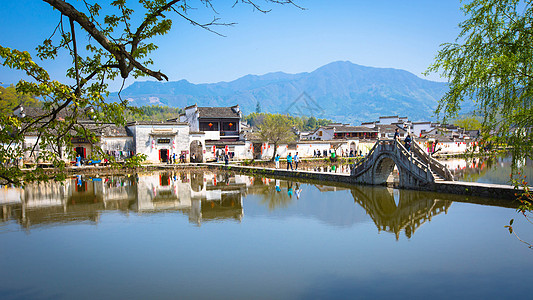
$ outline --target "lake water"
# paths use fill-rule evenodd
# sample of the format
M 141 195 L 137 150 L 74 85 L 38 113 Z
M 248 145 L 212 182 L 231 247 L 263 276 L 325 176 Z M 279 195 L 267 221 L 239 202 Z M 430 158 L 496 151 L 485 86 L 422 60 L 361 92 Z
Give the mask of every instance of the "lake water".
M 474 182 L 494 184 L 510 184 L 510 175 L 512 171 L 512 157 L 508 154 L 504 153 L 499 155 L 494 156 L 478 157 L 466 159 L 462 158 L 438 158 L 439 161 L 448 166 L 454 176 L 454 180 L 470 182 Z M 322 172 L 344 174 L 350 174 L 350 165 L 333 165 L 317 166 L 310 168 L 300 168 L 307 171 Z M 533 161 L 529 159 L 524 159 L 518 165 L 521 170 L 521 174 L 527 176 L 527 181 L 532 182 L 533 174 Z M 393 176 L 390 181 L 399 181 L 398 170 L 395 168 Z
M 510 175 L 512 171 L 512 157 L 508 154 L 501 154 L 493 157 L 480 157 L 469 159 L 455 158 L 457 159 L 445 159 L 439 160 L 449 167 L 454 175 L 456 180 L 472 182 L 502 184 L 510 184 Z M 524 159 L 516 165 L 521 168 L 522 175 L 526 175 L 529 182 L 533 176 L 533 161 L 529 159 Z
M 486 199 L 377 187 L 359 186 L 343 187 L 239 175 L 186 172 L 150 173 L 125 176 L 99 177 L 79 176 L 62 183 L 45 183 L 30 185 L 24 189 L 4 187 L 0 198 L 1 213 L 0 228 L 0 299 L 251 299 L 506 299 L 530 297 L 529 277 L 533 266 L 533 252 L 508 233 L 504 226 L 514 217 L 515 228 L 525 240 L 533 241 L 533 226 L 517 214 L 511 203 Z

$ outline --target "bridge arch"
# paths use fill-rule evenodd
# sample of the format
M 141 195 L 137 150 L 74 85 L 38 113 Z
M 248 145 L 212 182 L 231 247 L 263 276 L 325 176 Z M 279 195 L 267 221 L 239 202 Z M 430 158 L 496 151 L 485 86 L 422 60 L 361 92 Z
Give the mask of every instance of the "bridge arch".
M 400 181 L 402 180 L 403 173 L 401 169 L 394 156 L 387 153 L 382 153 L 376 160 L 373 166 L 372 175 L 374 182 L 373 184 L 382 185 L 386 184 L 389 178 L 393 173 L 395 167 L 397 168 L 399 173 Z
M 374 146 L 369 152 L 364 159 L 353 165 L 351 171 L 351 176 L 355 176 L 355 182 L 374 185 L 386 183 L 388 178 L 393 171 L 395 165 L 398 169 L 399 175 L 399 187 L 417 189 L 425 185 L 431 184 L 435 182 L 435 176 L 448 180 L 453 180 L 451 173 L 446 166 L 432 158 L 419 147 L 417 143 L 413 143 L 413 147 L 409 151 L 398 142 L 399 141 L 386 139 L 387 140 L 378 140 Z

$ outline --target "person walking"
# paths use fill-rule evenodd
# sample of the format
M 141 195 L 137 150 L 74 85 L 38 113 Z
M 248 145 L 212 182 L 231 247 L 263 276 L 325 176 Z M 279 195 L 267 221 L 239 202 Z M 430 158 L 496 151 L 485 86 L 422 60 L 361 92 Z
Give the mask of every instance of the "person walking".
M 293 169 L 292 161 L 293 163 L 293 158 L 290 152 L 289 153 L 287 156 L 287 170 L 289 170 L 289 166 L 292 171 Z
M 399 134 L 399 130 L 397 127 L 395 130 L 394 136 L 394 140 L 395 140 L 399 139 L 400 135 Z
M 280 156 L 281 155 L 277 154 L 274 159 L 275 163 L 275 168 L 277 169 L 279 168 L 279 164 Z
M 405 147 L 408 150 L 406 151 L 410 151 L 411 144 L 412 140 L 409 134 L 408 133 L 404 141 Z
M 300 159 L 297 151 L 294 157 L 294 160 L 295 170 L 298 170 L 298 166 Z

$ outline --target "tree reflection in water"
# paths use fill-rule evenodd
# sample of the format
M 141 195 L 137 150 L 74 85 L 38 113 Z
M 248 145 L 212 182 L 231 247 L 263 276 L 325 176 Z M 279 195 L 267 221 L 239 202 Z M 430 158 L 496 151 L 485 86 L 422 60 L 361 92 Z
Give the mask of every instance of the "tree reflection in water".
M 248 194 L 260 195 L 259 205 L 268 207 L 268 211 L 285 210 L 289 213 L 302 208 L 294 207 L 287 210 L 296 200 L 300 201 L 313 200 L 312 196 L 327 204 L 319 209 L 331 209 L 329 215 L 342 214 L 332 205 L 327 205 L 328 201 L 334 199 L 337 192 L 350 190 L 356 204 L 362 207 L 374 222 L 378 230 L 394 233 L 397 239 L 403 230 L 409 239 L 419 227 L 436 215 L 448 211 L 452 201 L 435 199 L 438 194 L 415 191 L 395 190 L 386 187 L 364 186 L 353 186 L 339 187 L 268 178 L 252 177 L 227 173 L 204 173 L 180 170 L 179 172 L 157 172 L 118 176 L 101 177 L 79 176 L 61 183 L 52 182 L 27 185 L 26 189 L 6 188 L 0 203 L 2 221 L 15 220 L 24 228 L 58 225 L 63 223 L 82 222 L 98 223 L 102 211 L 120 211 L 127 214 L 131 212 L 142 214 L 176 211 L 188 216 L 191 223 L 199 225 L 203 222 L 218 220 L 235 220 L 240 222 L 244 216 L 243 199 Z M 308 189 L 312 192 L 300 198 L 301 189 Z
M 289 206 L 293 199 L 290 195 L 291 191 L 293 191 L 293 182 L 284 180 L 264 178 L 254 178 L 253 192 L 249 190 L 249 192 L 260 195 L 261 199 L 260 203 L 268 207 L 269 211 L 273 211 L 279 209 L 285 208 Z

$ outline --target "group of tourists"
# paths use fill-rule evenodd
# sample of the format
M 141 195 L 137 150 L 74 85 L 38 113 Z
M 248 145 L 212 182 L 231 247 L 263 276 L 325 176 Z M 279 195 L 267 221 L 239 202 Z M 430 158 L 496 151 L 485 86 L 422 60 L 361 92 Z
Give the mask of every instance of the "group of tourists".
M 314 158 L 327 157 L 328 153 L 327 150 L 323 150 L 321 153 L 321 151 L 317 149 L 318 150 L 314 150 L 313 158 L 314 156 Z
M 288 171 L 290 167 L 291 170 L 297 170 L 300 160 L 298 153 L 297 151 L 293 157 L 291 152 L 289 152 L 286 158 L 287 164 L 287 169 Z M 280 155 L 278 154 L 274 157 L 275 167 L 277 170 L 279 167 Z M 294 169 L 293 167 L 294 165 Z
M 186 155 L 183 153 L 182 152 L 179 156 L 174 153 L 168 157 L 167 162 L 169 164 L 175 164 L 179 162 L 180 163 L 186 163 Z M 194 154 L 192 154 L 191 157 L 191 161 L 195 160 L 194 159 Z
M 404 140 L 404 145 L 407 151 L 410 151 L 411 144 L 412 142 L 412 138 L 411 138 L 409 133 L 408 133 Z M 396 128 L 394 136 L 394 140 L 400 140 L 400 137 L 399 130 L 400 129 Z
M 341 157 L 356 157 L 358 154 L 357 150 L 351 149 L 349 151 L 344 149 L 341 149 L 340 152 Z M 322 152 L 319 150 L 314 150 L 313 155 L 314 158 L 328 157 L 328 150 L 323 150 Z M 359 150 L 359 155 L 362 156 L 362 150 Z M 336 152 L 332 150 L 330 150 L 333 152 Z
M 289 154 L 287 156 L 287 170 L 289 170 L 289 166 L 292 171 L 293 169 L 293 163 L 294 161 L 294 166 L 296 170 L 298 169 L 298 165 L 300 161 L 300 159 L 297 151 L 295 155 L 294 154 L 294 158 L 291 154 L 291 152 L 289 152 Z

